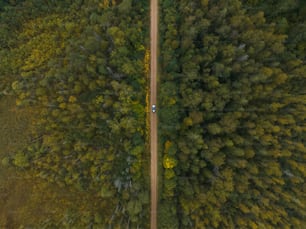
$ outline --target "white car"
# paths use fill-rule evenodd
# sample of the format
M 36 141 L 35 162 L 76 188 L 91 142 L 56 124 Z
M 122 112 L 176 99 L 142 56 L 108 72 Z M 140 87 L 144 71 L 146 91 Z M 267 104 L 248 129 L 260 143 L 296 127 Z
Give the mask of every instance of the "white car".
M 154 103 L 152 106 L 152 112 L 155 113 L 156 111 L 156 105 Z

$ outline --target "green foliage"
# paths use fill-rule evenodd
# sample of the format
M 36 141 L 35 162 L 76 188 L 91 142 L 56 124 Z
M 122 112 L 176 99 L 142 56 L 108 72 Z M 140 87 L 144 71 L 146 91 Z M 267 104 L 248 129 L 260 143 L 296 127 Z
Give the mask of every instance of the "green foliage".
M 162 203 L 160 207 L 159 208 L 158 223 L 159 223 L 158 227 L 167 229 L 178 228 L 179 226 L 176 214 L 176 210 L 171 203 Z
M 2 166 L 7 167 L 9 166 L 10 162 L 10 158 L 8 157 L 4 157 L 1 161 Z
M 13 162 L 14 164 L 15 165 L 22 168 L 29 167 L 30 165 L 30 159 L 28 155 L 26 153 L 22 152 L 17 152 L 14 156 Z
M 288 38 L 286 42 L 287 47 L 289 52 L 292 53 L 302 59 L 305 59 L 305 24 L 305 19 L 306 6 L 305 1 L 299 0 L 283 0 L 277 1 L 270 0 L 266 1 L 252 1 L 254 2 L 247 1 L 242 5 L 251 12 L 257 11 L 259 10 L 263 11 L 268 21 L 276 24 L 276 30 L 279 32 L 288 34 Z
M 149 1 L 116 0 L 108 1 L 69 1 L 14 0 L 0 2 L 0 119 L 2 130 L 0 138 L 1 148 L 1 200 L 4 210 L 0 211 L 0 220 L 6 228 L 30 227 L 35 228 L 149 228 L 148 160 L 145 131 L 145 94 L 147 65 L 144 61 L 146 47 L 149 41 Z M 159 228 L 301 228 L 306 224 L 305 167 L 306 112 L 305 81 L 306 29 L 305 25 L 306 5 L 302 0 L 251 0 L 245 1 L 233 0 L 169 1 L 160 1 L 160 46 L 159 133 L 161 137 L 161 162 L 163 166 L 159 210 Z M 11 175 L 15 180 L 4 177 L 11 172 L 10 164 L 18 167 Z M 11 94 L 16 98 L 16 105 L 12 105 Z M 9 212 L 17 212 L 13 220 Z
M 0 6 L 0 56 L 2 63 L 0 67 L 0 95 L 14 94 L 18 109 L 25 110 L 35 107 L 34 130 L 28 134 L 31 141 L 16 150 L 11 150 L 11 159 L 4 158 L 2 162 L 6 164 L 10 162 L 32 176 L 41 178 L 52 184 L 77 190 L 81 196 L 90 193 L 100 200 L 95 205 L 102 206 L 99 213 L 85 210 L 76 206 L 59 224 L 50 218 L 44 225 L 55 225 L 59 228 L 88 227 L 103 228 L 107 225 L 116 228 L 130 224 L 131 228 L 137 227 L 146 228 L 148 220 L 149 202 L 142 195 L 142 201 L 138 199 L 138 195 L 147 193 L 148 185 L 145 179 L 148 175 L 145 151 L 145 109 L 146 79 L 144 64 L 145 47 L 147 42 L 149 21 L 147 17 L 148 3 L 127 0 L 121 1 L 49 1 L 28 0 Z M 33 227 L 24 222 L 24 227 Z M 39 228 L 39 222 L 34 226 Z M 108 206 L 103 205 L 107 202 Z
M 166 142 L 162 147 L 164 165 L 162 186 L 161 203 L 168 203 L 177 213 L 167 217 L 178 222 L 178 228 L 251 228 L 300 227 L 305 224 L 306 214 L 304 188 L 305 173 L 303 167 L 305 167 L 305 129 L 303 124 L 305 120 L 305 68 L 302 63 L 305 62 L 304 35 L 304 18 L 298 8 L 304 6 L 303 1 L 240 1 L 236 0 L 206 1 L 189 1 L 181 0 L 176 2 L 166 1 L 161 2 L 161 64 L 159 124 L 161 138 Z M 161 228 L 170 227 L 163 218 Z M 172 158 L 178 159 L 175 167 L 170 163 Z M 171 145 L 178 146 L 176 150 L 170 151 Z M 160 211 L 166 212 L 161 205 Z

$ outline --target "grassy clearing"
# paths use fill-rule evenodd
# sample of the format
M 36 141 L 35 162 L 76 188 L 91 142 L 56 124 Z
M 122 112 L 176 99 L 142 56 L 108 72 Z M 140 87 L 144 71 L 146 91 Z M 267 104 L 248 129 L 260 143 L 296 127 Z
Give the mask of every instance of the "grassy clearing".
M 0 162 L 4 156 L 5 157 L 16 151 L 24 148 L 29 140 L 31 126 L 31 122 L 33 115 L 31 111 L 15 107 L 15 97 L 7 96 L 0 98 Z M 0 228 L 7 228 L 14 225 L 14 221 L 16 221 L 16 213 L 19 208 L 20 211 L 20 206 L 26 204 L 28 192 L 30 187 L 25 180 L 21 178 L 19 172 L 11 167 L 3 167 L 0 163 Z
M 81 212 L 89 212 L 102 207 L 98 204 L 102 201 L 94 196 L 90 192 L 86 193 L 84 192 L 80 193 L 68 187 L 60 187 L 56 185 L 37 178 L 29 171 L 18 169 L 12 166 L 4 167 L 1 163 L 2 158 L 16 151 L 23 149 L 29 143 L 31 134 L 33 130 L 32 122 L 35 117 L 35 111 L 30 109 L 20 108 L 16 107 L 14 97 L 2 97 L 0 100 L 0 192 L 0 228 L 30 228 L 34 229 L 39 228 L 39 224 L 44 221 L 61 222 L 63 219 L 68 209 L 76 209 Z
M 33 115 L 33 111 L 27 109 L 21 108 L 17 108 L 15 104 L 15 98 L 11 97 L 2 97 L 0 100 L 0 155 L 1 157 L 11 152 L 15 152 L 17 150 L 21 149 L 26 146 L 26 145 L 29 140 L 31 129 L 31 122 Z
M 54 217 L 52 213 L 55 209 L 59 207 L 54 204 L 54 200 L 60 200 L 59 196 L 59 192 L 54 186 L 40 180 L 31 178 L 29 172 L 19 170 L 14 167 L 5 167 L 0 163 L 0 228 L 18 228 L 22 225 L 33 225 L 45 218 Z M 35 115 L 34 109 L 24 108 L 20 108 L 16 106 L 14 97 L 8 96 L 0 98 L 0 161 L 5 157 L 19 150 L 22 150 L 29 143 L 31 134 L 33 129 L 32 122 Z

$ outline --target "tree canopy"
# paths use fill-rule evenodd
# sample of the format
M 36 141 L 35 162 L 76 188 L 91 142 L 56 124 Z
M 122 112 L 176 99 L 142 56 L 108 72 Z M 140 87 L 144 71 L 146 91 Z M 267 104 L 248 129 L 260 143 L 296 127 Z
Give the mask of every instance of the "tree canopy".
M 135 228 L 139 227 L 143 228 L 148 227 L 148 174 L 146 132 L 146 80 L 145 57 L 148 44 L 148 28 L 149 20 L 146 16 L 149 3 L 126 0 L 120 1 L 98 1 L 94 0 L 84 1 L 47 1 L 25 0 L 1 5 L 0 20 L 0 57 L 2 62 L 0 68 L 1 95 L 15 95 L 17 109 L 35 107 L 36 114 L 33 123 L 35 131 L 30 134 L 31 142 L 23 149 L 13 153 L 2 161 L 6 164 L 10 163 L 22 170 L 28 170 L 32 175 L 64 188 L 71 187 L 81 193 L 91 193 L 94 199 L 99 201 L 99 213 L 95 207 L 90 211 L 82 211 L 75 206 L 61 223 L 54 222 L 51 217 L 45 225 L 70 228 L 75 227 L 90 227 L 94 225 L 98 228 L 128 226 Z M 27 222 L 23 222 L 23 226 L 29 226 Z M 43 222 L 37 222 L 37 227 Z
M 161 142 L 164 156 L 161 209 L 168 208 L 170 203 L 172 211 L 168 211 L 169 217 L 178 220 L 178 228 L 262 228 L 291 227 L 300 228 L 305 225 L 306 207 L 305 184 L 305 100 L 305 50 L 301 48 L 304 40 L 297 43 L 297 35 L 293 33 L 295 24 L 301 25 L 305 22 L 301 14 L 298 19 L 292 15 L 293 10 L 303 5 L 302 1 L 276 1 L 282 8 L 277 8 L 272 1 L 241 1 L 235 0 L 205 1 L 165 1 L 161 2 L 161 59 L 160 118 Z M 166 220 L 160 211 L 160 227 L 166 226 Z M 288 29 L 282 29 L 282 25 L 286 19 L 289 25 Z

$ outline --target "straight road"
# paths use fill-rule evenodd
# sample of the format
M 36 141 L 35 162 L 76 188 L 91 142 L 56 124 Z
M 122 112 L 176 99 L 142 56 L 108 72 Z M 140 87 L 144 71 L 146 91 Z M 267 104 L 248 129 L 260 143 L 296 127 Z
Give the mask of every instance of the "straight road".
M 158 160 L 157 147 L 157 117 L 156 113 L 151 112 L 150 119 L 150 135 L 151 157 L 151 191 L 151 229 L 157 229 L 157 203 L 158 197 L 157 199 L 158 190 L 157 186 L 158 182 L 157 164 Z M 158 22 L 158 0 L 151 0 L 150 5 L 150 22 L 151 20 L 150 27 L 150 102 L 151 106 L 156 103 L 156 95 L 157 87 L 156 83 L 157 73 L 157 56 Z

